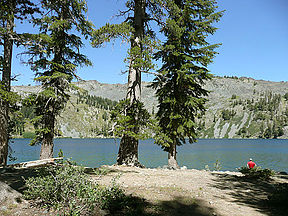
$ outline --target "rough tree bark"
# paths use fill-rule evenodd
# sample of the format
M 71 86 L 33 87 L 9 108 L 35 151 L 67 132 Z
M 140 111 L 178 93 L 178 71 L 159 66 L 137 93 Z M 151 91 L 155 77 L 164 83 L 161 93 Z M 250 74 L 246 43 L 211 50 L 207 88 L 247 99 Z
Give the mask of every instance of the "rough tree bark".
M 6 26 L 7 32 L 5 37 L 4 38 L 4 63 L 3 68 L 1 88 L 3 88 L 6 93 L 9 93 L 11 88 L 11 70 L 12 60 L 13 42 L 13 38 L 12 36 L 14 24 L 14 18 L 12 10 L 13 6 L 12 2 L 10 2 L 10 6 L 11 10 L 10 16 L 7 17 Z M 0 98 L 0 166 L 7 166 L 8 148 L 9 136 L 8 132 L 9 116 L 9 103 L 6 99 Z
M 48 132 L 43 135 L 43 139 L 41 145 L 40 160 L 43 159 L 53 158 L 53 154 L 54 144 L 53 140 L 54 136 L 55 117 L 54 114 L 49 112 L 45 117 L 45 126 L 47 127 L 48 131 Z
M 177 150 L 176 152 L 176 143 L 174 140 L 173 144 L 170 145 L 168 155 L 168 167 L 174 169 L 179 169 L 179 166 L 176 159 Z
M 127 135 L 124 135 L 121 140 L 117 160 L 117 164 L 120 165 L 124 164 L 130 166 L 141 166 L 138 160 L 138 139 L 131 137 Z M 126 99 L 130 100 L 130 105 L 140 100 L 141 94 L 141 68 L 137 67 L 134 59 L 132 58 L 138 58 L 141 56 L 131 57 L 129 68 L 128 81 L 128 89 Z M 134 22 L 135 32 L 131 40 L 131 49 L 137 48 L 137 46 L 142 53 L 142 47 L 141 40 L 143 39 L 144 33 L 145 10 L 146 0 L 135 0 Z M 136 127 L 132 129 L 134 133 L 138 133 L 140 129 Z M 137 115 L 136 120 L 137 122 Z

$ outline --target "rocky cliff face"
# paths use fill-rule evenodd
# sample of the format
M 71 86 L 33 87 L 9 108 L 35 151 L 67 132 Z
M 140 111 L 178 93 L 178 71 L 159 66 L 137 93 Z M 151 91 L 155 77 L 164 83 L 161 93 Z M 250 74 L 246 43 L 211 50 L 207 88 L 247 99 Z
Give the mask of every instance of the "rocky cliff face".
M 224 78 L 220 77 L 217 77 L 206 83 L 205 88 L 210 91 L 207 104 L 206 103 L 207 110 L 205 114 L 197 120 L 198 124 L 199 137 L 206 138 L 288 138 L 288 82 L 274 82 L 244 78 L 228 77 Z M 110 114 L 110 110 L 114 107 L 112 102 L 125 98 L 126 90 L 126 85 L 118 84 L 104 84 L 93 80 L 89 81 L 82 81 L 74 84 L 87 91 L 84 96 L 74 92 L 71 93 L 72 97 L 65 109 L 59 117 L 57 122 L 59 133 L 65 137 L 103 137 L 107 136 L 111 123 L 109 122 Z M 149 111 L 157 110 L 157 101 L 155 97 L 155 91 L 148 87 L 149 83 L 143 83 L 142 88 L 142 100 Z M 12 89 L 24 96 L 39 91 L 39 87 L 31 86 L 16 86 Z M 107 99 L 105 104 L 101 98 Z

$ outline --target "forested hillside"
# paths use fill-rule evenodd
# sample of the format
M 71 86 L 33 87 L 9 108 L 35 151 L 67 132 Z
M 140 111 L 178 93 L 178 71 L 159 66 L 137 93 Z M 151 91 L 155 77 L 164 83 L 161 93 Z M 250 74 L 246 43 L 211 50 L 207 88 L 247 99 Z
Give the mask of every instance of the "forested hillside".
M 207 110 L 204 116 L 198 119 L 198 132 L 200 138 L 288 138 L 288 82 L 273 82 L 260 80 L 256 80 L 249 78 L 225 77 L 216 77 L 208 82 L 205 87 L 210 93 L 206 104 Z M 117 101 L 125 97 L 126 90 L 126 85 L 116 84 L 105 84 L 94 81 L 82 81 L 75 84 L 81 89 L 85 91 L 71 92 L 71 98 L 65 109 L 57 119 L 58 136 L 65 137 L 108 137 L 111 130 L 110 113 Z M 13 135 L 18 136 L 30 137 L 34 131 L 33 125 L 30 121 L 33 117 L 33 107 L 28 107 L 22 106 L 21 111 L 23 114 L 21 119 L 15 119 L 16 129 Z M 148 83 L 144 83 L 142 91 L 142 99 L 145 105 L 152 114 L 157 110 L 157 102 L 155 98 L 153 89 L 147 87 Z M 37 86 L 16 86 L 12 88 L 24 97 L 31 93 L 37 92 Z

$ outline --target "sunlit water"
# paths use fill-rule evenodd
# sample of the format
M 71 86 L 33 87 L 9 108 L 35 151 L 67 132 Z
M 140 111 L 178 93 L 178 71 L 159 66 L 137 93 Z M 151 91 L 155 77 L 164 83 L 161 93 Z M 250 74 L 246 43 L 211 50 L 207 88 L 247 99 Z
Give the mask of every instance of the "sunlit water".
M 257 139 L 253 140 L 237 139 L 201 139 L 196 143 L 188 144 L 178 147 L 177 160 L 180 166 L 185 166 L 189 168 L 200 169 L 204 169 L 207 164 L 212 171 L 214 168 L 214 164 L 217 160 L 220 162 L 221 170 L 225 170 L 236 171 L 237 167 L 246 166 L 248 158 L 253 158 L 257 165 L 263 168 L 269 168 L 278 171 L 284 171 L 288 172 L 288 140 L 265 140 Z M 64 153 L 64 157 L 71 158 L 76 162 L 85 166 L 94 167 L 98 167 L 105 164 L 110 165 L 115 164 L 119 145 L 119 139 L 55 139 L 54 157 L 56 157 L 61 148 Z M 140 141 L 139 150 L 139 159 L 141 163 L 147 167 L 153 168 L 166 165 L 167 163 L 167 153 L 162 151 L 160 147 L 154 144 L 152 140 Z M 13 156 L 17 158 L 16 161 L 9 161 L 9 164 L 39 159 L 40 150 L 40 146 L 28 146 L 30 139 L 14 139 L 11 145 L 13 152 Z

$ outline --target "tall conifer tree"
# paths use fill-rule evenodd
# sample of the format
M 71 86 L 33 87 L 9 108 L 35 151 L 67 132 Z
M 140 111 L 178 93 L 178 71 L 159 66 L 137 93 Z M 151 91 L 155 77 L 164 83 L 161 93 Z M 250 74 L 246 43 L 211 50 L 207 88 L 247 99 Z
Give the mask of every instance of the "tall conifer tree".
M 19 46 L 24 43 L 28 39 L 26 34 L 25 38 L 23 34 L 18 34 L 15 30 L 15 26 L 14 21 L 16 20 L 25 21 L 38 10 L 36 6 L 32 2 L 28 0 L 1 0 L 0 5 L 0 44 L 3 48 L 3 54 L 0 55 L 0 71 L 2 75 L 2 78 L 0 82 L 0 166 L 7 164 L 8 149 L 9 133 L 9 109 L 10 105 L 14 103 L 15 95 L 10 91 L 11 89 L 12 62 L 13 46 L 15 44 Z
M 190 143 L 196 142 L 196 125 L 195 118 L 205 110 L 204 104 L 206 100 L 203 96 L 207 96 L 208 91 L 203 88 L 204 82 L 211 78 L 207 67 L 217 53 L 214 50 L 221 44 L 214 44 L 212 45 L 207 42 L 207 37 L 215 33 L 216 29 L 212 24 L 219 21 L 223 12 L 217 12 L 216 0 L 173 0 L 167 2 L 168 18 L 162 31 L 167 38 L 161 49 L 155 56 L 156 59 L 162 59 L 163 65 L 159 71 L 160 75 L 155 78 L 153 85 L 157 90 L 157 95 L 159 103 L 159 108 L 157 115 L 162 134 L 161 139 L 156 138 L 156 142 L 163 146 L 164 150 L 168 152 L 168 165 L 172 168 L 178 168 L 176 157 L 176 147 L 186 142 L 185 138 L 188 137 Z
M 41 82 L 41 91 L 36 95 L 32 101 L 35 105 L 37 118 L 35 122 L 36 130 L 36 136 L 31 144 L 41 143 L 41 148 L 40 159 L 50 158 L 53 157 L 53 141 L 55 130 L 56 117 L 64 107 L 69 98 L 68 92 L 72 87 L 71 83 L 72 79 L 76 77 L 76 66 L 91 65 L 90 61 L 78 51 L 83 45 L 80 36 L 76 35 L 76 32 L 85 37 L 89 36 L 92 26 L 90 22 L 86 20 L 85 15 L 87 9 L 86 0 L 42 0 L 41 3 L 44 15 L 40 18 L 34 20 L 34 24 L 39 27 L 40 33 L 34 36 L 34 46 L 31 46 L 27 52 L 31 57 L 28 62 L 31 66 L 32 70 L 36 72 L 36 81 Z
M 127 19 L 120 24 L 107 24 L 101 28 L 95 31 L 92 43 L 95 47 L 101 46 L 104 42 L 108 42 L 113 39 L 120 38 L 130 42 L 130 47 L 127 59 L 129 65 L 128 72 L 128 85 L 126 98 L 128 102 L 125 104 L 123 112 L 125 116 L 121 119 L 125 122 L 126 127 L 123 127 L 122 135 L 117 160 L 118 165 L 124 164 L 132 166 L 140 166 L 138 159 L 138 141 L 140 130 L 140 125 L 145 123 L 142 118 L 143 116 L 147 116 L 147 111 L 143 110 L 143 105 L 140 101 L 141 97 L 141 72 L 149 72 L 154 66 L 152 62 L 152 57 L 151 53 L 155 44 L 155 31 L 148 25 L 152 21 L 156 21 L 156 23 L 161 23 L 163 15 L 163 10 L 162 6 L 164 1 L 160 0 L 126 0 L 127 11 L 121 11 L 121 15 L 125 16 Z

